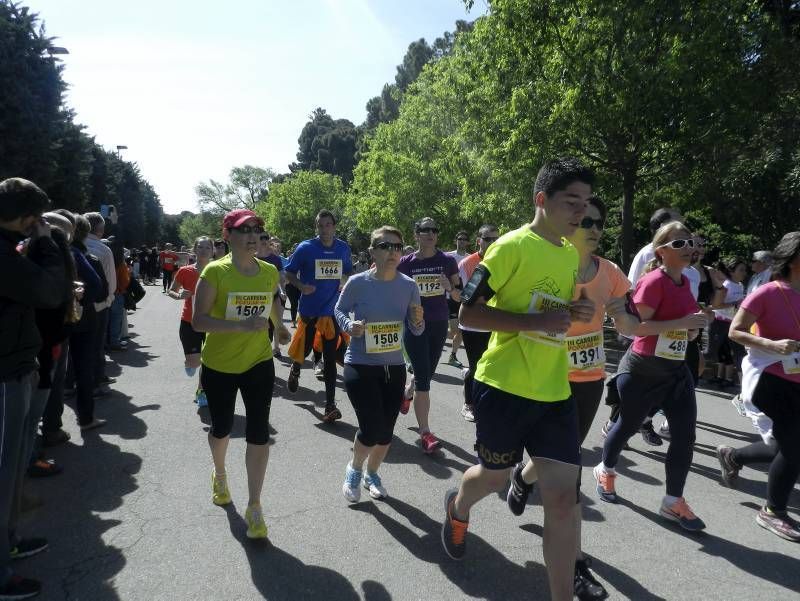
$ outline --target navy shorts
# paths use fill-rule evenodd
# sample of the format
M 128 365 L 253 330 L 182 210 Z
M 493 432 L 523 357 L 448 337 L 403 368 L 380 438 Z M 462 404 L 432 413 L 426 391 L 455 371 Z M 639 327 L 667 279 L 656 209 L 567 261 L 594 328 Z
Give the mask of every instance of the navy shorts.
M 488 469 L 507 469 L 523 461 L 523 449 L 533 458 L 542 458 L 573 465 L 580 465 L 580 447 L 578 429 L 578 416 L 574 399 L 570 398 L 563 401 L 549 402 L 536 401 L 505 392 L 475 380 L 473 394 L 473 410 L 476 426 L 476 441 L 475 448 L 481 464 Z
M 179 335 L 185 355 L 200 354 L 205 337 L 205 332 L 198 332 L 193 329 L 190 322 L 188 322 L 181 320 L 179 328 Z

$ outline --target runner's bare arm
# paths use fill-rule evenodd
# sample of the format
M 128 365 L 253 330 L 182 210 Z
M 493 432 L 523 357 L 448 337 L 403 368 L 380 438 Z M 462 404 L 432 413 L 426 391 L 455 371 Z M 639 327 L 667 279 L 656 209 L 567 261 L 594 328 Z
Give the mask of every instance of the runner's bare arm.
M 635 335 L 642 336 L 657 335 L 671 330 L 680 329 L 694 329 L 707 327 L 708 317 L 704 312 L 700 311 L 682 318 L 678 319 L 660 321 L 652 319 L 655 312 L 654 308 L 644 304 L 637 303 L 636 308 L 642 320 L 636 329 Z
M 752 326 L 756 323 L 757 316 L 744 309 L 740 308 L 737 312 L 731 324 L 730 331 L 730 340 L 746 346 L 755 347 L 768 352 L 787 355 L 800 351 L 800 342 L 789 339 L 777 340 L 772 340 L 750 333 Z

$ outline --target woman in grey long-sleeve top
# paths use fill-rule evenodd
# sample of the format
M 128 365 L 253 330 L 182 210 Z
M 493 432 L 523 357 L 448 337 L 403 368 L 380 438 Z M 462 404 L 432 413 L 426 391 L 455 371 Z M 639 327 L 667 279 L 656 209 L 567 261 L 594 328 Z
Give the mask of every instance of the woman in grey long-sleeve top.
M 349 278 L 335 308 L 335 316 L 341 329 L 352 337 L 345 357 L 344 382 L 347 393 L 357 416 L 359 427 L 353 444 L 353 457 L 347 466 L 342 491 L 348 502 L 358 502 L 362 482 L 372 498 L 379 499 L 388 495 L 377 472 L 389 449 L 405 386 L 406 374 L 402 349 L 403 329 L 419 336 L 424 330 L 424 320 L 419 291 L 412 279 L 396 271 L 403 249 L 402 233 L 394 227 L 384 226 L 372 232 L 370 249 L 375 267 Z M 366 472 L 362 471 L 366 460 Z

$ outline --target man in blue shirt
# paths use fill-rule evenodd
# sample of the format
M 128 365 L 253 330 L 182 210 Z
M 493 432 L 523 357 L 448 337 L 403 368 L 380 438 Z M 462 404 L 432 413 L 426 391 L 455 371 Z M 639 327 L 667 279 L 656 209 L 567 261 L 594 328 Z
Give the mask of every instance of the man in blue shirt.
M 334 310 L 340 291 L 353 269 L 350 248 L 344 241 L 336 238 L 336 218 L 330 210 L 321 210 L 315 218 L 317 237 L 300 243 L 285 268 L 287 280 L 301 291 L 299 306 L 300 319 L 305 328 L 299 328 L 295 335 L 304 334 L 303 357 L 307 356 L 312 348 L 318 326 L 321 334 L 326 398 L 324 421 L 330 423 L 342 417 L 335 403 L 336 367 L 336 353 L 339 340 L 339 328 L 334 317 Z M 291 367 L 287 383 L 290 392 L 295 392 L 298 388 L 301 363 L 295 360 Z

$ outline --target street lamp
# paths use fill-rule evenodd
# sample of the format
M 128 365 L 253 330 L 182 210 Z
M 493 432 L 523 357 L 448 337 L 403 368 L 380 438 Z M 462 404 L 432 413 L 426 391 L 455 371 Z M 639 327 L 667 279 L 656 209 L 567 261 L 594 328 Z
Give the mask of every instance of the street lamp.
M 55 46 L 48 49 L 48 53 L 51 55 L 68 55 L 69 51 L 64 47 Z
M 117 145 L 116 147 L 118 158 L 121 158 L 121 152 L 119 151 L 126 150 L 129 148 L 125 145 Z

